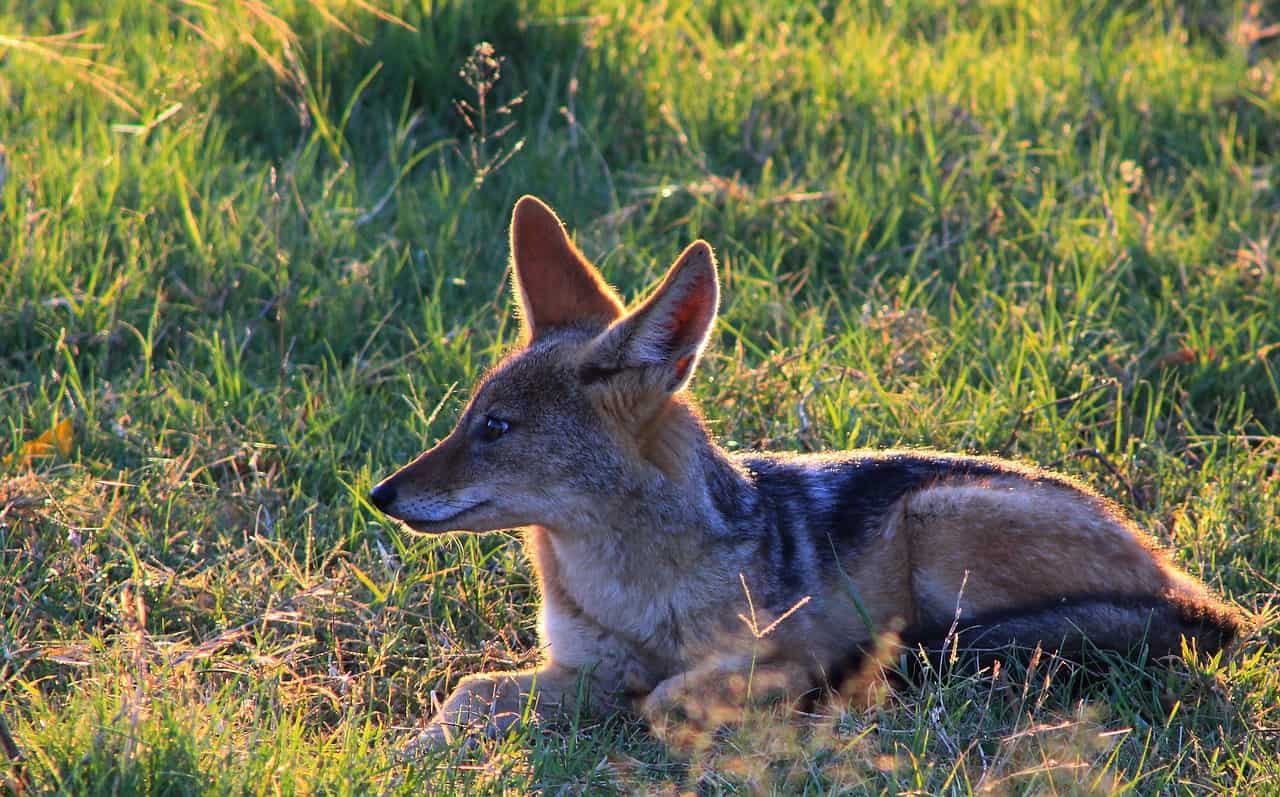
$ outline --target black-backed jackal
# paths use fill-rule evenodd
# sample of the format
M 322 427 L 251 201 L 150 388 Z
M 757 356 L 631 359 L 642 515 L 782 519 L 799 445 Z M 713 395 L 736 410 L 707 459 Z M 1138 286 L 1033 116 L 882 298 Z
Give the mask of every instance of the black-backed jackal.
M 496 734 L 520 717 L 531 698 L 540 715 L 582 699 L 596 712 L 638 707 L 648 715 L 744 672 L 795 697 L 824 688 L 886 629 L 897 628 L 914 650 L 937 650 L 959 612 L 958 643 L 968 649 L 1039 645 L 1071 656 L 1087 644 L 1106 650 L 1176 656 L 1185 641 L 1203 653 L 1221 650 L 1246 628 L 1242 617 L 1177 567 L 1113 504 L 1069 478 L 1002 460 L 914 451 L 838 452 L 817 455 L 729 454 L 714 443 L 686 391 L 717 314 L 718 280 L 712 247 L 700 240 L 683 251 L 656 290 L 630 311 L 574 245 L 554 213 L 533 196 L 516 204 L 511 227 L 512 264 L 524 343 L 480 382 L 455 429 L 439 443 L 372 489 L 375 506 L 419 532 L 523 528 L 542 594 L 539 628 L 546 660 L 534 671 L 472 675 L 457 687 L 419 742 L 436 746 L 464 727 Z M 792 611 L 762 639 L 741 620 L 749 590 L 757 630 Z

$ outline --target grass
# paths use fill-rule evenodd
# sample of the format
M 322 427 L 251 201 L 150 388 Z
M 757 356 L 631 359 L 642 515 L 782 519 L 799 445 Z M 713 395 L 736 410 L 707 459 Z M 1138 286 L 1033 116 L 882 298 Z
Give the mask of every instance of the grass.
M 693 3 L 682 0 L 384 4 L 392 19 L 358 3 L 0 2 L 0 272 L 0 710 L 26 760 L 7 788 L 71 794 L 659 792 L 857 794 L 1280 794 L 1280 657 L 1274 625 L 1280 577 L 1280 55 L 1272 3 Z M 1047 660 L 996 675 L 936 677 L 868 712 L 845 709 L 815 728 L 753 718 L 710 750 L 674 757 L 632 721 L 587 719 L 404 767 L 393 751 L 461 674 L 534 661 L 534 588 L 513 536 L 410 538 L 367 505 L 367 488 L 449 428 L 470 384 L 516 337 L 504 282 L 506 219 L 515 198 L 530 191 L 551 201 L 613 282 L 634 298 L 693 237 L 711 240 L 725 268 L 722 319 L 694 391 L 729 448 L 809 449 L 919 444 L 1040 461 L 1084 478 L 1129 508 L 1191 570 L 1258 616 L 1263 627 L 1230 657 L 1144 672 L 1119 667 L 1102 685 L 1077 687 Z M 500 64 L 459 77 L 480 42 L 491 42 Z M 66 419 L 70 435 L 28 445 Z

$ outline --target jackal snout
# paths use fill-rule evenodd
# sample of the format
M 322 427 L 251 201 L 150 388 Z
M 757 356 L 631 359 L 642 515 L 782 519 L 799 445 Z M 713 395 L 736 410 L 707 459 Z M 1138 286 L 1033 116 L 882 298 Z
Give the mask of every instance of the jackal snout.
M 369 498 L 372 504 L 381 511 L 387 512 L 396 499 L 397 489 L 393 480 L 388 478 L 378 484 L 371 490 Z
M 453 475 L 465 469 L 460 461 L 460 446 L 454 433 L 373 487 L 369 496 L 371 503 L 385 514 L 404 522 L 412 528 L 422 531 L 450 530 L 452 522 L 481 511 L 489 501 L 480 491 L 456 484 Z

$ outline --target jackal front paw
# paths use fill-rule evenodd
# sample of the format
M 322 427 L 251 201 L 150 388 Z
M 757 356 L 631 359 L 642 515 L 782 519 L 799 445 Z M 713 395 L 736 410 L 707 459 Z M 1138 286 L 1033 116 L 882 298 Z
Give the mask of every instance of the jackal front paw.
M 754 671 L 733 669 L 727 670 L 709 668 L 682 673 L 660 683 L 640 704 L 639 710 L 657 736 L 676 752 L 691 753 L 711 744 L 720 733 L 740 724 L 751 709 L 762 709 L 779 704 L 788 704 L 797 695 L 797 672 L 788 667 L 757 667 Z
M 660 736 L 663 729 L 679 728 L 697 733 L 710 733 L 739 719 L 747 702 L 749 689 L 747 675 L 739 672 L 721 672 L 711 676 L 705 673 L 687 673 L 678 675 L 661 682 L 641 703 L 640 712 Z
M 442 724 L 433 723 L 404 745 L 402 752 L 403 756 L 411 759 L 416 758 L 446 749 L 452 746 L 457 738 L 451 729 Z
M 468 721 L 452 721 L 442 718 L 435 719 L 427 727 L 404 746 L 403 753 L 406 757 L 413 758 L 456 747 L 471 749 L 479 744 L 480 739 L 496 740 L 519 728 L 522 716 L 514 712 L 502 712 L 484 717 L 473 717 Z
M 523 678 L 500 675 L 479 675 L 465 679 L 444 703 L 429 725 L 405 747 L 405 754 L 419 755 L 452 747 L 464 740 L 466 745 L 474 745 L 479 738 L 497 739 L 519 726 L 527 705 L 529 686 Z

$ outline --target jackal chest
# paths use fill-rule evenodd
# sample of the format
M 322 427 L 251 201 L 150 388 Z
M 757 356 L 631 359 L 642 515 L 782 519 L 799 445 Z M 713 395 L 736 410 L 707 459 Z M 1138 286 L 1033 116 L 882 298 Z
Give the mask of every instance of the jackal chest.
M 684 583 L 650 562 L 629 561 L 613 552 L 593 550 L 589 547 L 554 542 L 547 531 L 533 534 L 532 544 L 543 593 L 543 629 L 545 643 L 562 651 L 578 647 L 584 642 L 574 637 L 611 638 L 610 644 L 625 646 L 660 669 L 681 666 L 690 655 L 690 644 L 698 634 L 693 621 L 697 600 Z
M 579 569 L 569 570 L 564 584 L 566 593 L 583 613 L 604 629 L 651 653 L 659 653 L 668 656 L 677 655 L 683 635 L 681 631 L 681 612 L 672 599 L 679 599 L 666 584 L 645 585 L 641 580 L 617 578 L 615 574 Z

